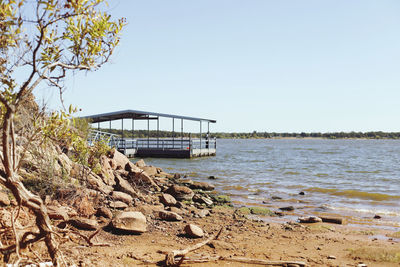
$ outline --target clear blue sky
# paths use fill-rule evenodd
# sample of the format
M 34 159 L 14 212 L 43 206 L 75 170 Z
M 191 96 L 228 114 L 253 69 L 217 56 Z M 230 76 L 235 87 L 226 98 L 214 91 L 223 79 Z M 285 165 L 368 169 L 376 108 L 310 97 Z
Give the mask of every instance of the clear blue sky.
M 110 0 L 110 13 L 115 17 L 126 17 L 128 24 L 123 33 L 121 44 L 110 64 L 93 73 L 75 75 L 68 80 L 68 90 L 65 96 L 66 104 L 71 103 L 83 109 L 80 116 L 126 109 L 135 109 L 217 119 L 217 124 L 212 126 L 213 131 L 323 132 L 334 131 L 400 131 L 400 0 L 348 0 L 322 1 L 250 0 L 154 1 Z M 36 94 L 40 96 L 48 94 L 46 90 Z

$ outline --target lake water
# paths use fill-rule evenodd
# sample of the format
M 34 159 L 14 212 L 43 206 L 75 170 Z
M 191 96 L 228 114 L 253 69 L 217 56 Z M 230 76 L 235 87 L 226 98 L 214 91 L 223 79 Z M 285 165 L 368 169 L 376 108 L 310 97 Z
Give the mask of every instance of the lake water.
M 295 211 L 289 214 L 286 218 L 302 215 L 317 215 L 323 213 L 335 214 L 347 217 L 350 224 L 362 224 L 381 227 L 400 227 L 400 140 L 336 140 L 314 139 L 240 139 L 230 140 L 218 140 L 217 156 L 213 157 L 189 159 L 145 159 L 147 164 L 162 167 L 166 172 L 186 174 L 188 178 L 199 181 L 206 181 L 216 185 L 216 190 L 221 193 L 230 195 L 236 206 L 245 205 L 255 205 L 268 207 L 274 210 L 282 207 L 291 205 L 295 207 Z M 376 213 L 383 218 L 378 220 L 372 219 Z M 211 175 L 216 176 L 217 180 L 208 180 Z M 272 199 L 273 195 L 282 199 Z M 303 191 L 305 195 L 298 194 Z

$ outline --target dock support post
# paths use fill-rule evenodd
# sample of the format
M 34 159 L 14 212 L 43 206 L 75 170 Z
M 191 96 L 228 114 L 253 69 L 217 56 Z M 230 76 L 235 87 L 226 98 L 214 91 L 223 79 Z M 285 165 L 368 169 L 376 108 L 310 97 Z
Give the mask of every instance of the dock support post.
M 159 117 L 157 117 L 157 148 L 159 148 Z
M 181 119 L 181 149 L 183 149 L 183 119 Z
M 149 121 L 149 116 L 147 116 L 147 126 L 148 130 L 147 128 L 148 135 L 147 140 L 147 146 L 149 149 L 149 141 L 150 135 L 149 137 L 150 133 L 149 127 L 149 123 L 150 119 Z
M 174 131 L 174 118 L 172 118 L 172 149 L 174 149 L 174 134 L 175 136 Z
M 121 119 L 122 129 L 122 140 L 123 148 L 125 148 L 124 135 L 124 123 L 123 125 L 124 119 Z
M 98 131 L 100 131 L 100 122 L 98 122 Z
M 132 118 L 132 139 L 136 138 L 135 137 L 135 120 L 136 119 Z
M 200 151 L 201 149 L 202 145 L 201 147 L 202 137 L 202 122 L 200 119 Z M 200 152 L 201 154 L 201 151 Z

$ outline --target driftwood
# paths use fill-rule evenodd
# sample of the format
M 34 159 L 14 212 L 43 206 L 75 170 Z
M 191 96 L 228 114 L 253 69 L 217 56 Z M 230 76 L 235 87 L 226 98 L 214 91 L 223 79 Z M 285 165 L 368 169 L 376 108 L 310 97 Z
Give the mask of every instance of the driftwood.
M 336 217 L 332 217 L 320 216 L 320 217 L 322 220 L 322 222 L 330 223 L 339 224 L 344 224 L 344 219 L 342 218 Z
M 174 250 L 170 252 L 166 255 L 165 261 L 165 265 L 168 266 L 174 266 L 178 265 L 178 266 L 183 262 L 184 258 L 184 256 L 190 252 L 195 250 L 205 245 L 211 241 L 218 238 L 222 232 L 223 228 L 222 226 L 219 231 L 215 234 L 211 236 L 207 239 L 203 241 L 185 249 L 181 250 Z M 178 263 L 176 262 L 176 258 L 178 258 L 181 257 Z

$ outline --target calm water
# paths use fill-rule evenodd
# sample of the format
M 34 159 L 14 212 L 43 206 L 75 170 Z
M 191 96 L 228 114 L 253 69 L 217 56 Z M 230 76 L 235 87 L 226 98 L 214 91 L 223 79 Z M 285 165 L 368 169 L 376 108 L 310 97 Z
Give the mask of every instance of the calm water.
M 336 213 L 345 216 L 351 216 L 350 223 L 363 224 L 373 224 L 400 227 L 400 141 L 394 140 L 345 140 L 301 139 L 267 139 L 265 140 L 218 140 L 217 157 L 189 159 L 144 159 L 148 164 L 163 167 L 167 172 L 184 174 L 195 180 L 211 182 L 217 186 L 217 191 L 230 195 L 237 205 L 261 205 L 276 209 L 284 206 L 293 205 L 296 209 L 293 216 L 304 214 Z M 374 220 L 370 219 L 376 214 L 382 215 L 382 220 Z M 210 175 L 216 176 L 218 180 L 207 180 Z M 282 200 L 272 200 L 271 196 L 280 196 Z M 298 195 L 302 190 L 306 195 Z

